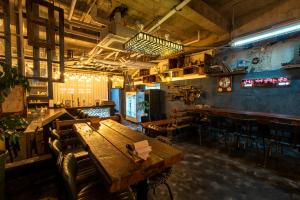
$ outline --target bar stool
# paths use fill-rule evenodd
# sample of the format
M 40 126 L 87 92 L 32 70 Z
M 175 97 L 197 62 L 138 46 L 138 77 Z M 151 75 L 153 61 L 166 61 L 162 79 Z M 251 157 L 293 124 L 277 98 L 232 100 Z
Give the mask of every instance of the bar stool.
M 287 148 L 299 148 L 300 146 L 300 145 L 297 133 L 299 132 L 299 126 L 287 123 L 284 123 L 276 121 L 271 121 L 269 124 L 270 131 L 270 135 L 267 139 L 268 143 L 268 147 L 266 153 L 265 151 L 265 156 L 264 165 L 266 166 L 267 163 L 270 157 L 272 156 L 273 152 L 273 148 L 275 145 L 275 151 L 276 153 L 280 153 L 280 155 L 284 155 L 284 149 Z
M 199 137 L 199 142 L 201 146 L 204 138 L 204 137 L 208 137 L 209 133 L 210 122 L 209 117 L 205 114 L 201 115 L 200 116 L 195 118 L 195 123 L 197 124 Z
M 235 117 L 231 117 L 231 121 L 232 119 L 234 126 L 233 124 L 234 129 L 233 133 L 234 141 L 233 140 L 235 150 L 239 150 L 241 146 L 241 142 L 243 142 L 245 143 L 242 143 L 243 147 L 244 150 L 248 149 L 248 148 L 253 146 L 253 143 L 255 143 L 256 150 L 257 154 L 259 150 L 258 141 L 258 130 L 257 121 L 254 119 L 244 119 L 241 117 L 239 118 Z
M 221 136 L 224 140 L 225 147 L 228 148 L 228 142 L 227 142 L 229 134 L 232 132 L 232 123 L 231 119 L 228 118 L 223 116 L 213 115 L 209 115 L 209 130 L 210 134 L 214 134 L 213 135 L 218 141 L 219 136 Z

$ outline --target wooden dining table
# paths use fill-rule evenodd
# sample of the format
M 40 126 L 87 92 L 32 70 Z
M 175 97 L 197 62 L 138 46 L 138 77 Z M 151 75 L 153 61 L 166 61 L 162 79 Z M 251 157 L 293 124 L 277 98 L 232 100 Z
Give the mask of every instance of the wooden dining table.
M 144 186 L 138 192 L 138 197 L 146 199 L 148 189 L 145 185 L 147 179 L 155 175 L 159 174 L 163 171 L 171 167 L 183 158 L 183 152 L 154 138 L 150 138 L 119 123 L 112 120 L 105 120 L 100 122 L 100 126 L 96 128 L 87 123 L 80 123 L 74 124 L 74 129 L 101 173 L 102 174 L 110 192 L 115 192 L 120 191 L 134 185 L 140 185 Z M 149 144 L 152 148 L 152 152 L 147 160 L 140 162 L 135 162 L 132 156 L 127 149 L 126 145 L 141 141 L 148 140 Z

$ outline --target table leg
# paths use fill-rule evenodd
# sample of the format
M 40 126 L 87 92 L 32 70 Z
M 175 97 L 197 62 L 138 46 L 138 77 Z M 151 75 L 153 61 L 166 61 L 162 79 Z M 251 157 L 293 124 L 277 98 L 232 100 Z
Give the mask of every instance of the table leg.
M 139 182 L 137 186 L 137 200 L 147 200 L 148 193 L 149 189 L 149 186 L 147 180 L 145 180 L 140 182 Z

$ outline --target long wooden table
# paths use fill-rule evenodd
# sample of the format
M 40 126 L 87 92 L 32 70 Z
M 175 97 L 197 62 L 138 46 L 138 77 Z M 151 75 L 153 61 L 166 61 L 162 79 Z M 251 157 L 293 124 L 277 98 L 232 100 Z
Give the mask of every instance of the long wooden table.
M 90 155 L 104 176 L 110 192 L 115 192 L 127 188 L 163 171 L 163 170 L 171 167 L 183 158 L 183 154 L 180 150 L 152 138 L 149 138 L 138 132 L 134 131 L 123 125 L 112 120 L 105 120 L 100 122 L 100 127 L 96 130 L 87 123 L 82 123 L 74 124 L 74 129 L 87 149 Z M 135 163 L 126 148 L 126 144 L 137 142 L 147 139 L 152 148 L 149 159 L 140 163 Z
M 254 119 L 258 120 L 262 122 L 269 122 L 274 121 L 288 124 L 300 126 L 300 116 L 295 116 L 282 114 L 270 113 L 262 112 L 258 112 L 244 111 L 231 109 L 211 108 L 204 108 L 200 109 L 192 109 L 188 111 L 191 113 L 210 114 L 228 117 L 236 117 L 248 119 Z

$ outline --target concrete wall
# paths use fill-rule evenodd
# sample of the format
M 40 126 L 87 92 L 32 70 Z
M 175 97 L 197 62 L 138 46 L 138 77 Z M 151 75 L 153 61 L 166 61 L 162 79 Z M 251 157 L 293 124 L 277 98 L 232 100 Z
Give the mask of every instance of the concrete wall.
M 230 93 L 217 93 L 217 77 L 209 77 L 201 79 L 197 79 L 172 82 L 172 84 L 187 85 L 194 85 L 201 88 L 205 91 L 205 95 L 198 100 L 196 104 L 207 104 L 215 107 L 228 108 L 232 108 L 240 110 L 255 111 L 279 113 L 285 114 L 300 115 L 300 69 L 278 70 L 281 66 L 281 63 L 290 62 L 293 58 L 295 45 L 300 43 L 300 38 L 285 41 L 268 46 L 243 50 L 227 51 L 217 56 L 217 59 L 225 60 L 228 63 L 234 68 L 234 65 L 237 59 L 242 58 L 251 60 L 255 57 L 258 57 L 263 61 L 256 65 L 251 65 L 250 68 L 255 67 L 255 72 L 244 75 L 233 76 L 233 91 Z M 282 88 L 241 88 L 240 83 L 242 79 L 247 79 L 269 77 L 278 77 L 281 76 L 288 76 L 292 81 L 291 86 Z M 180 101 L 168 101 L 166 98 L 166 114 L 169 115 L 174 108 L 181 109 L 188 108 L 189 106 Z M 162 84 L 161 88 L 167 92 L 168 90 L 166 84 Z

